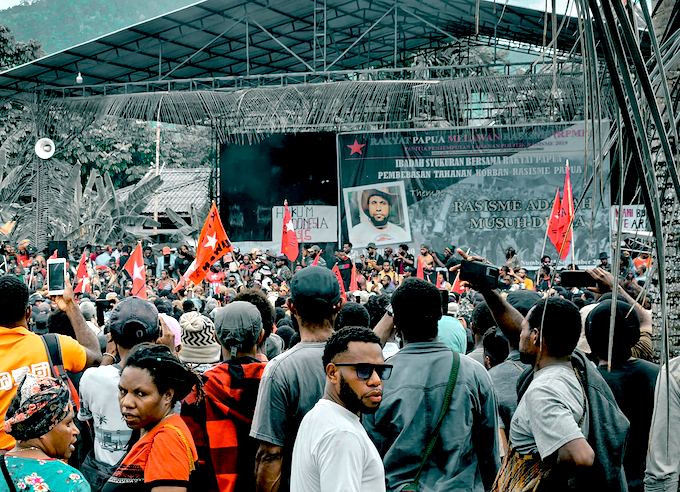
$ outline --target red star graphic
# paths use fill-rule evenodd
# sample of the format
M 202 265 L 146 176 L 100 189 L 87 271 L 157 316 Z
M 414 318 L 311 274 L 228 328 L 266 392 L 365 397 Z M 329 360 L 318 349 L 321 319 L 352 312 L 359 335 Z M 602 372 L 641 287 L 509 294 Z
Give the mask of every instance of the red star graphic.
M 359 144 L 356 138 L 354 144 L 346 146 L 351 149 L 352 152 L 351 152 L 350 156 L 355 154 L 356 153 L 363 155 L 362 148 L 366 146 L 366 144 Z

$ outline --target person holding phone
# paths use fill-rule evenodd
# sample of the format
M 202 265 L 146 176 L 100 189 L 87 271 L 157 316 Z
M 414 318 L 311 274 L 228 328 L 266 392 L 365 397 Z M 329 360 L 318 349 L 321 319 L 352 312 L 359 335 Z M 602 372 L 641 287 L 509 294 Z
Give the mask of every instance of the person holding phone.
M 4 418 L 6 412 L 15 394 L 19 380 L 27 372 L 43 377 L 51 375 L 51 369 L 42 339 L 37 335 L 30 332 L 28 328 L 28 320 L 31 314 L 31 307 L 28 302 L 29 294 L 27 286 L 15 276 L 2 276 L 0 280 L 0 418 Z M 99 364 L 102 358 L 98 339 L 88 326 L 75 300 L 72 287 L 68 279 L 64 277 L 64 286 L 62 295 L 52 295 L 51 298 L 58 308 L 66 313 L 74 330 L 77 341 L 69 337 L 59 335 L 62 359 L 65 369 L 70 372 L 79 372 L 90 366 Z M 0 455 L 14 446 L 14 438 L 0 428 Z

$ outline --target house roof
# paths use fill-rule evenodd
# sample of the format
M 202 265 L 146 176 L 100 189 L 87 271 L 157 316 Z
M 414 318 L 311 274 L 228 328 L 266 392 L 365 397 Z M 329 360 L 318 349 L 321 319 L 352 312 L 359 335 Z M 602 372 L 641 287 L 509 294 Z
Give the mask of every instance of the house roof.
M 0 92 L 32 91 L 50 87 L 88 86 L 181 80 L 208 79 L 222 77 L 360 69 L 393 64 L 395 53 L 401 62 L 408 62 L 408 54 L 429 49 L 462 37 L 477 35 L 494 39 L 503 39 L 541 47 L 552 42 L 552 17 L 540 11 L 484 0 L 313 0 L 206 0 L 134 25 L 0 73 Z M 557 49 L 569 51 L 578 40 L 577 18 L 557 15 L 558 36 Z M 206 82 L 188 86 L 187 90 L 216 89 Z M 75 78 L 80 70 L 84 85 L 76 86 Z M 397 40 L 395 49 L 395 23 Z
M 211 168 L 175 168 L 171 169 L 165 168 L 160 173 L 163 182 L 158 191 L 158 214 L 165 214 L 166 208 L 170 208 L 179 215 L 189 215 L 192 203 L 195 208 L 201 209 L 207 205 L 210 199 L 209 190 L 209 182 L 211 174 Z M 136 188 L 138 184 L 117 190 L 119 200 L 124 200 L 132 190 Z M 148 202 L 141 214 L 153 214 L 154 210 L 153 194 L 147 196 Z M 147 176 L 153 175 L 155 171 L 151 171 Z

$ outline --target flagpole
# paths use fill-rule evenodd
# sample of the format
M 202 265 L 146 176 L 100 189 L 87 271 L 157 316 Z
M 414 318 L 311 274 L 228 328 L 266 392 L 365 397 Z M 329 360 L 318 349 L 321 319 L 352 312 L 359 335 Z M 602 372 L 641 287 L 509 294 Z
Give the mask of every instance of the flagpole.
M 548 235 L 550 227 L 550 220 L 548 220 L 546 228 L 546 231 L 542 248 L 541 256 L 541 260 L 544 256 L 545 248 L 546 247 Z
M 572 266 L 576 268 L 575 261 L 575 237 L 573 224 L 575 217 L 573 206 L 573 192 L 571 186 L 571 180 L 569 181 L 570 191 L 570 203 L 568 203 L 571 220 L 570 226 L 572 235 L 571 246 Z M 569 161 L 567 158 L 566 161 L 567 173 L 569 173 Z

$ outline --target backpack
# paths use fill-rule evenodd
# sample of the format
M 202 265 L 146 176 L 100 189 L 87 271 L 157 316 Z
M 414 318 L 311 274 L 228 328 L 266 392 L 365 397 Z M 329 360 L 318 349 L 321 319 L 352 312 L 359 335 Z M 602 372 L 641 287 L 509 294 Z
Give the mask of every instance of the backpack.
M 65 369 L 63 363 L 61 347 L 58 335 L 52 333 L 48 333 L 40 336 L 45 346 L 53 377 L 60 379 L 69 387 L 74 410 L 77 414 L 80 408 L 80 402 L 78 394 L 71 378 Z M 80 432 L 78 439 L 75 445 L 75 449 L 68 461 L 68 464 L 79 469 L 89 451 L 93 449 L 93 442 L 91 430 L 86 422 L 81 422 L 77 417 L 73 420 Z

